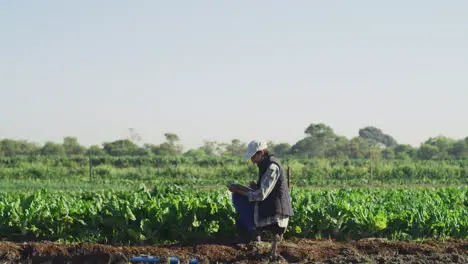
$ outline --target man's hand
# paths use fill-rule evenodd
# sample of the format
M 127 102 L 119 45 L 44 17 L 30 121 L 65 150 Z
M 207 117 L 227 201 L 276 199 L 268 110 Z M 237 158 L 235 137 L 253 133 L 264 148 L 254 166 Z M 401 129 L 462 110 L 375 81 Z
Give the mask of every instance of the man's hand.
M 228 187 L 229 191 L 234 192 L 232 193 L 236 193 L 246 196 L 248 196 L 248 191 L 241 189 L 233 185 L 229 185 Z
M 249 183 L 249 187 L 253 189 L 257 189 L 257 185 L 255 181 L 250 181 Z
M 234 192 L 238 189 L 237 188 L 231 185 L 228 186 L 229 191 Z

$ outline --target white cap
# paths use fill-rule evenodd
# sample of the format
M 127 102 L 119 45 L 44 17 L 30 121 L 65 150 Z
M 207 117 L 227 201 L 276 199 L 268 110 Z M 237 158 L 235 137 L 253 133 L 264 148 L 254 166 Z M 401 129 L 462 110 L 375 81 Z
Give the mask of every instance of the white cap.
M 245 159 L 249 159 L 250 158 L 258 151 L 263 150 L 267 148 L 267 142 L 262 140 L 253 140 L 248 144 L 248 148 L 247 153 L 243 156 Z

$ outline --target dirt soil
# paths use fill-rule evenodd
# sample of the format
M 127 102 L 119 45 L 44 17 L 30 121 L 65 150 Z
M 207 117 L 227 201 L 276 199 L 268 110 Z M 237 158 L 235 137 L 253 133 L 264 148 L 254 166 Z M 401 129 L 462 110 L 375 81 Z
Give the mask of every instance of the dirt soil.
M 221 244 L 210 243 L 191 245 L 164 245 L 142 246 L 115 246 L 85 243 L 68 245 L 50 242 L 26 242 L 22 243 L 6 242 L 0 242 L 0 264 L 7 263 L 28 263 L 49 264 L 62 263 L 69 264 L 73 263 L 88 264 L 94 263 L 119 264 L 130 263 L 131 258 L 136 256 L 147 255 L 164 258 L 173 257 L 179 258 L 182 263 L 188 263 L 189 260 L 196 259 L 204 263 L 269 263 L 269 242 L 242 244 L 227 243 Z M 468 240 L 453 240 L 442 242 L 433 242 L 435 241 L 413 243 L 401 242 L 392 242 L 387 240 L 371 239 L 348 242 L 338 242 L 330 240 L 289 239 L 280 243 L 278 247 L 278 257 L 275 262 L 288 263 L 403 263 L 468 263 Z

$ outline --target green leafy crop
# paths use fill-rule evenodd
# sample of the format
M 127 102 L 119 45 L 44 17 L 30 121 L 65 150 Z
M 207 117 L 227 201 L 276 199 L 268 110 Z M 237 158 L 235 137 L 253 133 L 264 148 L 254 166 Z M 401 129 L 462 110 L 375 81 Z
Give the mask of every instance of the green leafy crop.
M 237 216 L 232 204 L 230 193 L 226 190 L 214 190 L 200 191 L 187 187 L 170 187 L 159 186 L 151 191 L 141 189 L 134 191 L 62 192 L 45 190 L 25 192 L 0 193 L 0 236 L 11 240 L 40 239 L 73 242 L 83 241 L 116 244 L 142 244 L 181 241 L 187 242 L 216 237 L 232 238 L 236 232 L 235 221 Z M 295 236 L 313 238 L 359 239 L 366 237 L 383 237 L 395 239 L 438 238 L 452 237 L 465 239 L 468 235 L 468 188 L 454 188 L 351 189 L 319 190 L 295 189 L 291 193 L 295 215 L 291 218 L 286 236 Z

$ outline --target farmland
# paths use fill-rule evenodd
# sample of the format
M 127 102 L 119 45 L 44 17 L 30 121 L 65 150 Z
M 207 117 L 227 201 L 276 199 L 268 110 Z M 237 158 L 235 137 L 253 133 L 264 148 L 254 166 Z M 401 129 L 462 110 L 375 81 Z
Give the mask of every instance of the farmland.
M 101 156 L 89 157 L 82 155 L 61 157 L 47 156 L 24 156 L 0 157 L 0 178 L 3 190 L 34 189 L 46 188 L 66 190 L 94 189 L 133 189 L 141 184 L 149 185 L 166 184 L 184 186 L 224 186 L 229 183 L 236 182 L 245 182 L 256 179 L 257 167 L 237 157 L 211 157 L 159 156 L 155 157 L 145 156 Z M 459 185 L 468 183 L 468 160 L 431 161 L 427 160 L 379 160 L 307 159 L 283 159 L 284 167 L 291 167 L 291 181 L 293 186 L 330 187 L 351 187 L 419 185 Z
M 228 238 L 235 233 L 235 217 L 229 194 L 224 190 L 197 191 L 187 188 L 163 188 L 159 187 L 151 192 L 143 190 L 130 191 L 62 192 L 39 191 L 15 193 L 3 193 L 0 197 L 0 215 L 9 215 L 0 220 L 0 233 L 11 240 L 20 239 L 46 239 L 69 242 L 90 242 L 120 244 L 139 244 L 171 242 L 190 242 L 215 238 Z M 292 193 L 295 215 L 291 221 L 286 236 L 313 238 L 360 239 L 370 237 L 381 237 L 393 239 L 446 238 L 466 238 L 468 234 L 468 188 L 404 189 L 360 189 L 316 190 L 294 189 Z
M 235 259 L 246 262 L 245 255 L 258 260 L 265 248 L 231 246 L 236 236 L 235 221 L 237 217 L 225 185 L 232 182 L 245 183 L 256 178 L 256 167 L 238 158 L 205 157 L 201 158 L 185 157 L 90 157 L 83 156 L 65 157 L 17 156 L 0 158 L 0 178 L 2 183 L 0 197 L 0 236 L 9 243 L 0 248 L 5 260 L 19 261 L 29 249 L 19 244 L 27 240 L 37 253 L 25 257 L 30 259 L 55 250 L 70 261 L 78 257 L 71 253 L 79 245 L 85 245 L 79 250 L 105 253 L 110 256 L 119 252 L 128 256 L 147 253 L 169 256 L 176 254 L 229 262 Z M 392 254 L 400 254 L 406 249 L 417 261 L 419 253 L 436 260 L 457 259 L 461 262 L 466 259 L 468 228 L 467 161 L 400 161 L 289 159 L 282 162 L 291 169 L 291 192 L 295 215 L 291 220 L 285 236 L 286 242 L 279 251 L 287 260 L 334 261 L 357 259 L 390 259 Z M 44 244 L 36 244 L 41 241 L 52 241 Z M 429 243 L 443 243 L 437 246 Z

